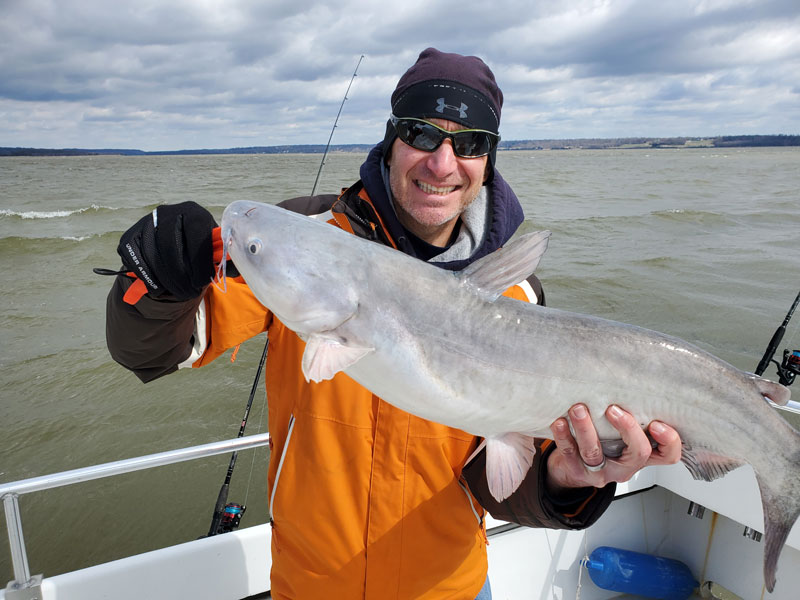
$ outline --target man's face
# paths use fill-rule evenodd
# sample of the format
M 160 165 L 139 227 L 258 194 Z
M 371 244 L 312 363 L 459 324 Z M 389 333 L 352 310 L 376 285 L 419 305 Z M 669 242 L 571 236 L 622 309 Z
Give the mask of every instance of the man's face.
M 389 161 L 390 171 L 390 184 L 398 217 L 405 227 L 427 242 L 441 246 L 446 244 L 459 216 L 477 196 L 483 183 L 488 158 L 484 156 L 479 158 L 463 158 L 455 156 L 450 140 L 445 140 L 433 153 L 415 149 L 396 138 L 393 144 Z M 458 123 L 440 119 L 428 119 L 445 130 L 452 131 L 465 128 Z

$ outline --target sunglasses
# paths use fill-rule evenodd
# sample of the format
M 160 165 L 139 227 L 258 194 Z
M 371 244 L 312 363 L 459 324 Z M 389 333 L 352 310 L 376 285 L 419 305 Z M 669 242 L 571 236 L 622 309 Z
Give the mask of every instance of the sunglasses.
M 425 120 L 407 117 L 399 118 L 392 114 L 390 120 L 400 140 L 413 148 L 428 152 L 433 152 L 448 138 L 451 142 L 455 155 L 464 158 L 478 158 L 489 154 L 499 144 L 500 136 L 490 131 L 478 129 L 466 129 L 451 132 L 441 128 Z

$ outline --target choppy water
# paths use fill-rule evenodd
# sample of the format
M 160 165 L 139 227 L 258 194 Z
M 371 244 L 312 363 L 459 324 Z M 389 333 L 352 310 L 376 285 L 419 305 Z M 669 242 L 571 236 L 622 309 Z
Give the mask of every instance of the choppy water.
M 145 385 L 110 360 L 104 342 L 104 302 L 110 279 L 93 275 L 91 267 L 117 268 L 116 246 L 120 233 L 158 204 L 193 199 L 208 207 L 218 219 L 227 203 L 241 198 L 270 202 L 310 192 L 319 164 L 319 155 L 9 158 L 0 160 L 0 283 L 3 301 L 0 311 L 0 481 L 9 481 L 236 436 L 263 343 L 261 338 L 244 345 L 233 365 L 224 358 L 199 371 L 182 372 Z M 504 152 L 497 163 L 524 203 L 529 228 L 553 230 L 550 247 L 539 270 L 551 306 L 590 313 L 659 330 L 687 339 L 743 369 L 752 370 L 800 287 L 799 149 L 778 149 Z M 204 535 L 229 457 L 219 457 L 26 496 L 20 499 L 31 571 L 50 575 Z M 241 454 L 229 499 L 249 504 L 243 527 L 266 520 L 265 450 Z M 362 155 L 329 155 L 319 191 L 335 191 L 355 180 Z M 13 578 L 7 544 L 0 540 L 0 585 Z M 266 429 L 259 400 L 252 410 L 248 433 Z M 783 344 L 799 347 L 797 316 Z

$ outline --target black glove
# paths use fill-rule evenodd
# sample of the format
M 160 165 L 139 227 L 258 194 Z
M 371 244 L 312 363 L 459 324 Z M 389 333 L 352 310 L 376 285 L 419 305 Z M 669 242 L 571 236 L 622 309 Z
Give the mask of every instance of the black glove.
M 178 204 L 158 206 L 154 211 L 141 219 L 122 235 L 117 250 L 126 269 L 136 274 L 145 284 L 150 295 L 155 298 L 168 294 L 181 301 L 198 297 L 214 277 L 212 231 L 217 225 L 210 212 L 196 203 L 189 201 Z

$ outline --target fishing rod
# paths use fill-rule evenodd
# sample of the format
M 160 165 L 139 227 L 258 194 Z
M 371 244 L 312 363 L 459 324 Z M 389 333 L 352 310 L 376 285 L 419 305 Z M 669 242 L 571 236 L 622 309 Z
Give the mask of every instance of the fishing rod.
M 227 501 L 230 483 L 239 452 L 233 452 L 224 481 L 219 492 L 207 537 L 232 531 L 238 528 L 241 519 L 246 509 L 245 505 Z M 237 438 L 243 437 L 249 415 L 260 378 L 267 357 L 269 340 L 267 339 L 257 370 L 239 430 Z
M 783 385 L 789 386 L 794 382 L 795 378 L 800 372 L 800 350 L 791 350 L 785 349 L 783 355 L 783 359 L 781 363 L 773 359 L 775 353 L 784 336 L 787 326 L 790 321 L 795 310 L 800 302 L 800 292 L 799 292 L 781 325 L 778 327 L 768 345 L 765 352 L 758 365 L 755 371 L 756 375 L 761 376 L 771 361 L 776 364 L 779 377 L 779 382 Z
M 245 505 L 227 501 L 230 483 L 239 452 L 233 452 L 225 478 L 219 492 L 207 537 L 232 531 L 238 528 L 241 519 L 246 509 Z M 267 338 L 255 376 L 237 438 L 241 438 L 244 433 L 251 408 L 268 352 L 269 339 Z M 351 86 L 364 55 L 361 55 L 346 91 L 334 123 L 312 190 L 311 195 L 314 195 L 337 123 Z
M 338 112 L 326 146 L 318 172 L 312 189 L 311 196 L 314 196 L 317 186 L 331 142 L 335 130 L 345 102 L 348 98 L 348 94 L 351 86 L 357 74 L 357 72 L 364 55 L 361 55 L 359 59 L 346 91 Z

